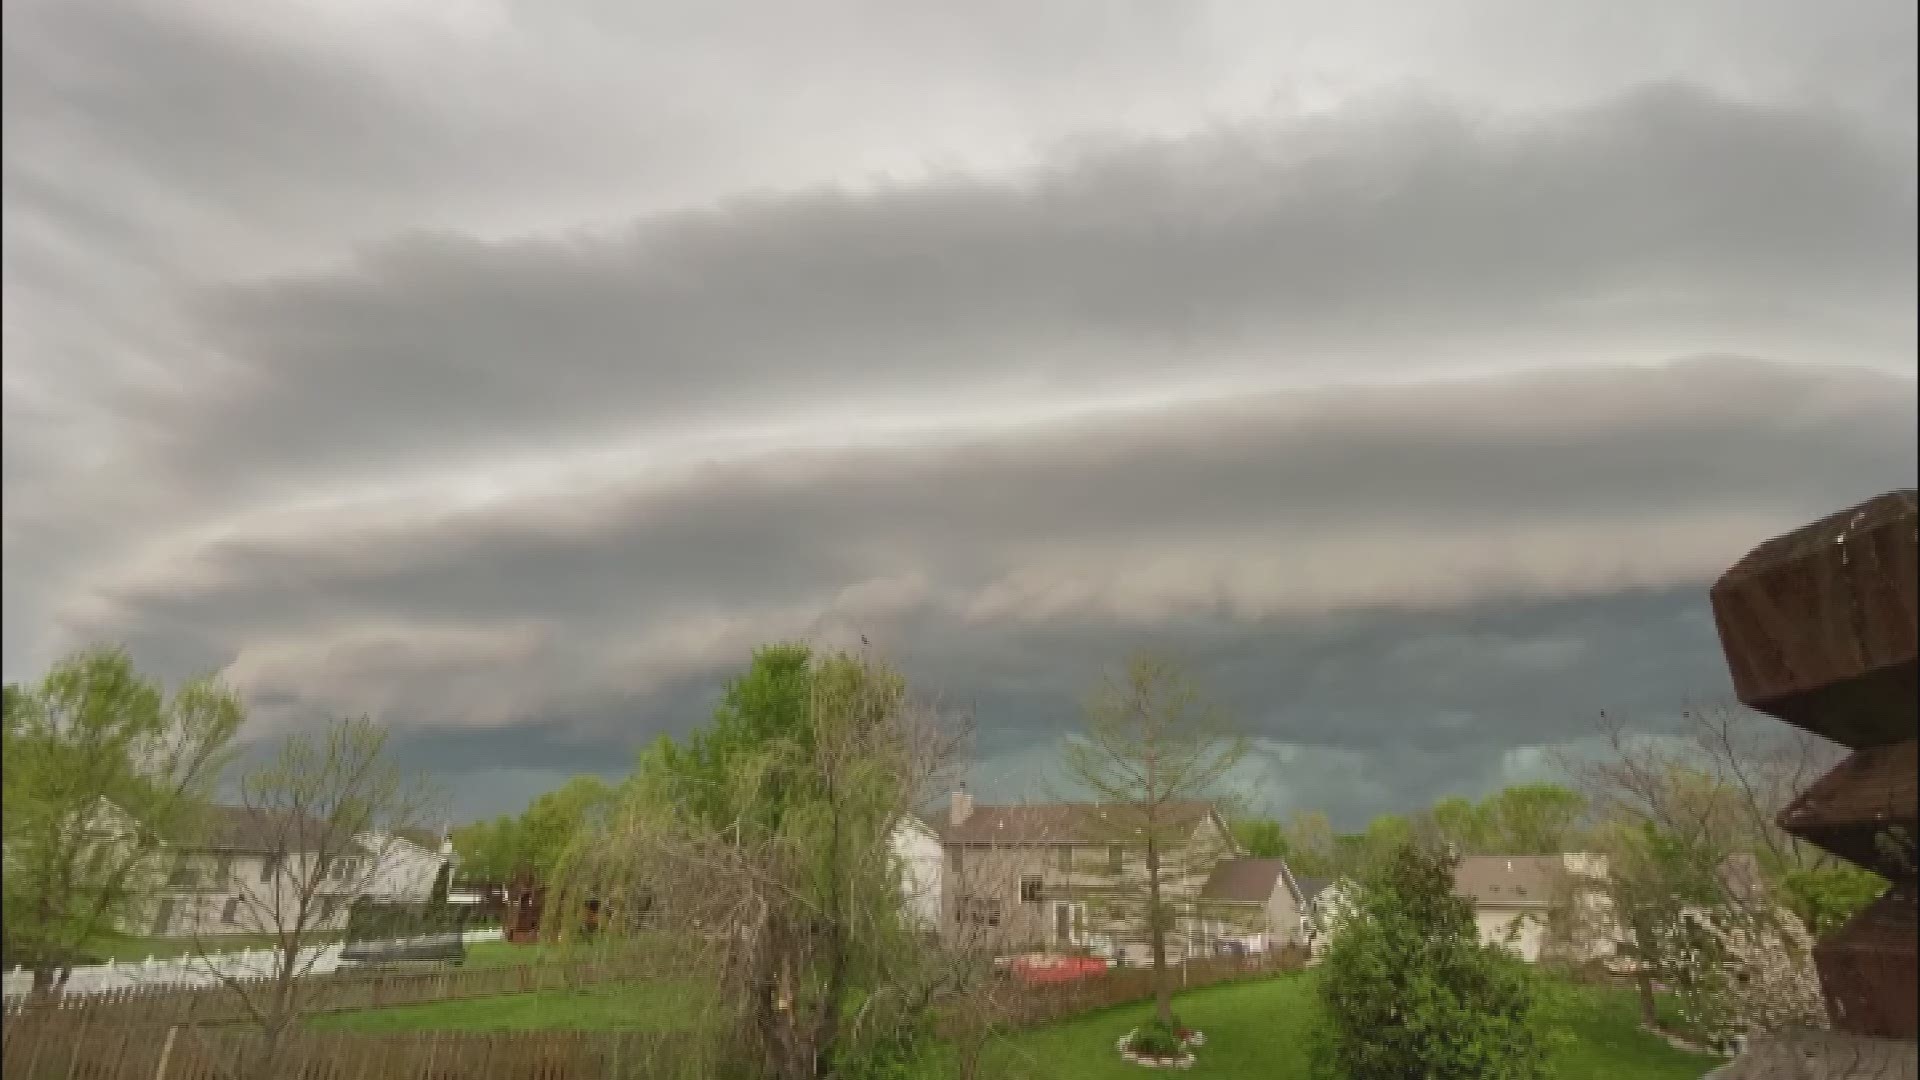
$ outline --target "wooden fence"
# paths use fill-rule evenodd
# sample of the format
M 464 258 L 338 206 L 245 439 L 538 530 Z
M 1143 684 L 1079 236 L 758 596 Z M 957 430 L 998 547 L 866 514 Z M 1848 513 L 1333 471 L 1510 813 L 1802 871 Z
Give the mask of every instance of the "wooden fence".
M 404 972 L 350 972 L 305 977 L 296 982 L 305 1012 L 335 1012 L 576 987 L 667 974 L 662 962 L 643 954 L 555 963 Z M 253 1019 L 233 987 L 214 985 L 198 987 L 125 987 L 90 995 L 9 1001 L 3 1008 L 10 1046 L 15 1025 L 44 1026 L 94 1022 L 96 1018 L 117 1025 L 217 1024 L 243 1022 Z M 256 993 L 272 985 L 269 979 L 243 980 L 243 984 Z
M 1144 967 L 1111 968 L 1106 974 L 1065 983 L 1033 986 L 1007 996 L 1006 1022 L 1015 1029 L 1034 1027 L 1086 1012 L 1146 1000 L 1153 996 L 1152 970 Z M 1291 948 L 1243 958 L 1210 958 L 1189 960 L 1169 970 L 1176 991 L 1300 970 L 1307 965 L 1307 951 Z
M 12 1005 L 6 1011 L 0 1069 L 8 1080 L 234 1080 L 239 1065 L 258 1052 L 260 1037 L 229 989 L 166 990 L 158 988 L 117 991 L 85 998 Z M 647 1033 L 542 1031 L 489 1033 L 434 1032 L 382 1035 L 300 1028 L 286 1035 L 273 1072 L 277 1080 L 660 1080 L 681 1075 L 674 1067 L 691 1049 L 684 1037 Z M 459 971 L 317 977 L 304 981 L 312 1012 L 342 1011 L 573 987 L 668 974 L 656 959 L 623 958 Z M 1022 988 L 1005 997 L 1007 1026 L 1021 1029 L 1112 1006 L 1146 1000 L 1153 994 L 1150 970 L 1122 967 L 1078 982 Z M 1263 957 L 1189 960 L 1171 971 L 1181 988 L 1187 989 L 1299 970 L 1306 954 L 1295 949 Z
M 680 1075 L 675 1068 L 685 1049 L 679 1038 L 652 1033 L 540 1031 L 499 1033 L 430 1032 L 380 1035 L 299 1029 L 287 1035 L 273 1061 L 274 1080 L 656 1080 Z M 88 1037 L 55 1042 L 39 1040 L 16 1049 L 15 1036 L 9 1035 L 4 1070 L 10 1080 L 244 1080 L 246 1066 L 257 1060 L 261 1037 L 252 1030 L 179 1026 L 156 1029 L 144 1026 L 102 1030 Z

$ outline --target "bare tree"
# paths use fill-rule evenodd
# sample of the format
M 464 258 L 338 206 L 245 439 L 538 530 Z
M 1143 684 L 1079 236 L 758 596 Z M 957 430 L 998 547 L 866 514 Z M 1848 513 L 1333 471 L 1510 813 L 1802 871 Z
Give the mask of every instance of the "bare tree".
M 273 958 L 264 979 L 207 959 L 222 948 L 219 936 L 205 934 L 196 921 L 193 952 L 235 997 L 261 1034 L 251 1059 L 235 1063 L 235 1075 L 265 1080 L 278 1075 L 280 1050 L 286 1036 L 308 1010 L 311 983 L 305 982 L 320 954 L 319 946 L 339 929 L 354 898 L 376 892 L 397 871 L 406 833 L 434 819 L 435 795 L 425 780 L 407 776 L 384 757 L 387 733 L 365 718 L 339 721 L 321 735 L 296 734 L 286 739 L 274 760 L 239 779 L 240 801 L 225 824 L 245 834 L 244 846 L 258 856 L 258 866 L 231 873 L 227 882 L 230 923 L 273 939 Z
M 1246 752 L 1245 740 L 1228 732 L 1220 712 L 1167 660 L 1143 654 L 1130 659 L 1122 672 L 1110 676 L 1087 706 L 1085 736 L 1067 742 L 1064 756 L 1068 775 L 1100 801 L 1085 826 L 1090 834 L 1104 837 L 1119 859 L 1109 858 L 1108 877 L 1099 905 L 1107 920 L 1142 926 L 1146 929 L 1154 978 L 1157 1020 L 1170 1027 L 1176 1025 L 1171 1006 L 1172 985 L 1167 972 L 1167 940 L 1178 914 L 1168 889 L 1164 856 L 1191 832 L 1195 823 L 1182 805 L 1205 798 Z M 1139 851 L 1143 864 L 1138 878 L 1128 872 L 1126 852 Z
M 1656 979 L 1676 987 L 1703 1029 L 1726 1028 L 1743 1010 L 1727 977 L 1736 960 L 1723 946 L 1729 938 L 1778 942 L 1772 952 L 1793 970 L 1773 981 L 1798 991 L 1813 980 L 1810 957 L 1797 955 L 1798 920 L 1771 901 L 1761 871 L 1774 875 L 1830 865 L 1832 857 L 1780 830 L 1775 819 L 1790 800 L 1845 754 L 1838 745 L 1734 707 L 1684 709 L 1685 738 L 1663 741 L 1633 734 L 1620 720 L 1602 715 L 1598 725 L 1608 751 L 1598 759 L 1562 759 L 1562 767 L 1582 785 L 1601 821 L 1593 836 L 1609 861 L 1607 917 L 1622 926 L 1621 945 L 1633 962 L 1644 1022 L 1654 1024 Z M 1770 1013 L 1796 1016 L 1805 1009 L 1778 1008 Z M 1565 912 L 1569 927 L 1581 923 L 1578 913 Z M 1780 995 L 1801 1003 L 1805 993 Z
M 1689 837 L 1723 855 L 1744 849 L 1759 854 L 1773 873 L 1831 865 L 1834 857 L 1782 831 L 1775 822 L 1780 812 L 1805 787 L 1836 765 L 1846 753 L 1838 744 L 1741 708 L 1714 705 L 1682 710 L 1685 732 L 1680 740 L 1658 740 L 1636 735 L 1619 719 L 1602 714 L 1597 725 L 1607 750 L 1598 760 L 1562 760 L 1563 767 L 1580 782 L 1602 817 L 1648 822 L 1671 834 Z

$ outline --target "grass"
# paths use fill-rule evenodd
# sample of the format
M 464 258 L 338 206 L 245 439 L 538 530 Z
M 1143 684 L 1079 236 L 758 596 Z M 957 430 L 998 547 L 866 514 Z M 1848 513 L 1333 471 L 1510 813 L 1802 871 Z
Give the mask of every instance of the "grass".
M 678 1031 L 694 1027 L 706 1001 L 697 984 L 685 979 L 659 979 L 593 986 L 576 990 L 556 990 L 331 1014 L 311 1019 L 310 1027 L 378 1034 L 434 1030 L 470 1032 L 498 1032 L 548 1030 L 591 1031 Z
M 672 1031 L 696 1028 L 708 997 L 690 980 L 661 979 L 604 985 L 573 991 L 549 991 L 336 1014 L 311 1021 L 317 1027 L 375 1033 L 444 1030 L 475 1032 L 549 1030 L 618 1031 Z M 1308 1075 L 1310 1033 L 1317 1007 L 1310 972 L 1189 991 L 1176 998 L 1181 1019 L 1209 1036 L 1195 1067 L 1184 1074 L 1192 1077 L 1241 1078 Z M 1639 1029 L 1637 1005 L 1630 990 L 1584 987 L 1543 979 L 1542 1011 L 1549 1026 L 1568 1035 L 1553 1052 L 1550 1074 L 1558 1080 L 1696 1080 L 1723 1060 L 1681 1052 Z M 1150 1073 L 1120 1060 L 1113 1048 L 1118 1037 L 1150 1017 L 1151 1004 L 1141 1003 L 1097 1012 L 1008 1038 L 989 1052 L 989 1074 L 1019 1080 L 1139 1080 Z M 502 946 L 492 952 L 532 953 L 537 947 Z
M 1197 1064 L 1183 1075 L 1195 1077 L 1239 1078 L 1309 1075 L 1309 1035 L 1316 1009 L 1312 974 L 1301 973 L 1186 992 L 1175 999 L 1181 1021 L 1207 1034 L 1208 1044 L 1197 1051 Z M 1546 982 L 1541 1006 L 1548 1025 L 1571 1036 L 1555 1049 L 1548 1074 L 1559 1080 L 1696 1080 L 1724 1060 L 1680 1052 L 1637 1028 L 1638 1011 L 1631 992 Z M 1055 1080 L 1137 1080 L 1149 1073 L 1122 1061 L 1113 1049 L 1118 1038 L 1151 1017 L 1151 1004 L 1143 1003 L 1098 1012 L 1013 1037 L 998 1052 L 997 1075 Z

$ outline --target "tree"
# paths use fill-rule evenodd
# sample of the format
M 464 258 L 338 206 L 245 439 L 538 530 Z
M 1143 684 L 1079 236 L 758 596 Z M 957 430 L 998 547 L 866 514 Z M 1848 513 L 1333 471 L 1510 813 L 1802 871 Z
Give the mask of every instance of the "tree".
M 490 822 L 482 821 L 458 827 L 452 831 L 451 838 L 466 880 L 502 882 L 526 867 L 525 847 L 517 818 L 503 815 Z
M 916 701 L 897 672 L 860 656 L 814 656 L 804 645 L 781 645 L 758 651 L 749 669 L 733 681 L 710 723 L 682 743 L 663 738 L 647 749 L 606 825 L 580 835 L 558 874 L 560 910 L 572 910 L 590 896 L 618 909 L 643 891 L 655 902 L 653 946 L 687 951 L 677 959 L 693 977 L 709 981 L 717 1004 L 701 1061 L 683 1065 L 713 1075 L 801 1078 L 900 1075 L 931 1046 L 931 1005 L 985 978 L 983 968 L 969 979 L 935 953 L 924 928 L 910 917 L 888 837 L 954 760 L 952 738 L 936 713 Z M 612 948 L 633 928 L 627 920 L 613 919 L 601 939 Z
M 1801 1013 L 1806 994 L 1784 989 L 1770 1002 L 1739 990 L 1728 977 L 1737 960 L 1723 944 L 1726 937 L 1777 943 L 1772 959 L 1787 969 L 1763 973 L 1769 986 L 1813 985 L 1812 961 L 1794 944 L 1803 936 L 1794 913 L 1764 895 L 1742 895 L 1729 872 L 1737 856 L 1750 856 L 1778 890 L 1787 876 L 1832 867 L 1834 858 L 1778 829 L 1777 815 L 1798 791 L 1837 762 L 1844 752 L 1836 745 L 1742 709 L 1684 709 L 1688 739 L 1663 741 L 1636 737 L 1618 720 L 1602 715 L 1598 725 L 1608 751 L 1596 759 L 1562 761 L 1602 820 L 1595 844 L 1608 856 L 1613 906 L 1630 939 L 1623 944 L 1635 961 L 1644 1022 L 1654 1023 L 1654 980 L 1677 986 L 1695 1027 L 1712 1036 L 1738 1021 L 1763 1025 Z M 1842 903 L 1826 916 L 1844 918 L 1858 894 L 1840 890 L 1829 898 Z
M 1449 846 L 1460 855 L 1488 853 L 1487 835 L 1491 832 L 1482 809 L 1471 800 L 1460 796 L 1449 796 L 1438 801 L 1415 821 L 1415 830 L 1427 841 L 1439 846 Z
M 1262 818 L 1243 818 L 1233 822 L 1231 827 L 1235 841 L 1250 857 L 1263 858 L 1286 858 L 1288 854 L 1285 831 L 1279 821 Z
M 250 1058 L 236 1064 L 235 1075 L 267 1080 L 281 1075 L 280 1045 L 306 1012 L 311 984 L 305 981 L 321 951 L 314 947 L 337 926 L 350 900 L 367 892 L 394 867 L 401 845 L 398 834 L 433 819 L 434 794 L 424 781 L 406 775 L 385 759 L 386 731 L 364 718 L 336 722 L 320 735 L 301 733 L 285 738 L 273 760 L 241 776 L 236 818 L 265 857 L 261 874 L 234 874 L 229 886 L 237 899 L 235 922 L 273 938 L 275 955 L 265 980 L 245 978 L 220 965 L 207 965 L 259 1028 L 261 1038 Z M 195 954 L 203 958 L 226 949 L 219 938 L 195 937 Z
M 1538 855 L 1560 854 L 1576 844 L 1580 825 L 1587 812 L 1587 801 L 1580 793 L 1560 785 L 1548 783 L 1530 783 L 1506 787 L 1490 796 L 1480 804 L 1475 815 L 1481 825 L 1480 843 L 1486 847 L 1485 854 Z
M 558 789 L 538 796 L 521 816 L 511 834 L 519 869 L 528 869 L 538 881 L 552 881 L 565 850 L 580 832 L 602 825 L 614 799 L 614 790 L 599 775 L 574 776 Z
M 1121 673 L 1109 677 L 1087 706 L 1085 735 L 1065 744 L 1065 763 L 1070 776 L 1099 800 L 1099 811 L 1087 824 L 1093 836 L 1105 835 L 1110 846 L 1142 852 L 1143 876 L 1110 872 L 1100 905 L 1107 919 L 1146 927 L 1155 984 L 1155 1019 L 1163 1026 L 1174 1027 L 1166 953 L 1167 935 L 1177 914 L 1166 893 L 1162 855 L 1193 829 L 1193 820 L 1180 814 L 1181 803 L 1204 798 L 1246 752 L 1245 740 L 1227 733 L 1219 713 L 1171 663 L 1142 653 L 1130 659 Z
M 1298 873 L 1310 876 L 1329 876 L 1335 873 L 1336 859 L 1335 836 L 1330 822 L 1325 814 L 1319 811 L 1296 811 L 1288 818 L 1284 828 L 1286 845 L 1293 869 Z
M 97 648 L 74 654 L 54 667 L 36 688 L 7 687 L 4 699 L 5 947 L 10 961 L 31 965 L 36 989 L 48 988 L 56 971 L 83 957 L 88 946 L 136 915 L 159 870 L 165 843 L 184 832 L 204 805 L 243 715 L 235 695 L 209 678 L 188 682 L 168 698 L 156 681 L 138 673 L 123 649 Z
M 1397 1080 L 1416 1076 L 1432 1080 L 1532 1080 L 1545 1075 L 1545 1035 L 1535 1010 L 1535 994 L 1530 974 L 1498 944 L 1480 942 L 1471 901 L 1453 894 L 1455 855 L 1409 843 L 1404 844 L 1365 880 L 1352 913 L 1321 963 L 1317 985 L 1323 1019 L 1317 1051 L 1323 1069 L 1349 1080 Z

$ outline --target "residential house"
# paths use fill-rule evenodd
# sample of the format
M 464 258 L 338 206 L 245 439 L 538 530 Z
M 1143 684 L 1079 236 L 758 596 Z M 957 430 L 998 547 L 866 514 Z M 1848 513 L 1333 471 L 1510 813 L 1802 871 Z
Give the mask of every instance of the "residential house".
M 907 814 L 889 833 L 889 848 L 898 865 L 906 907 L 909 913 L 929 929 L 940 926 L 942 911 L 941 891 L 944 854 L 939 833 L 917 816 Z
M 327 837 L 327 826 L 321 821 L 230 806 L 216 806 L 209 809 L 190 835 L 167 842 L 163 854 L 164 877 L 158 884 L 152 904 L 129 920 L 128 930 L 162 936 L 274 933 L 282 925 L 291 925 L 299 909 L 301 888 L 313 886 L 305 926 L 323 931 L 344 929 L 352 900 L 365 894 L 388 900 L 426 900 L 442 863 L 452 856 L 444 843 L 427 833 L 367 833 L 343 844 Z M 329 865 L 315 865 L 324 856 Z
M 1083 950 L 1123 960 L 1143 961 L 1149 953 L 1149 938 L 1136 906 L 1117 902 L 1115 896 L 1145 887 L 1145 846 L 1126 806 L 1085 803 L 977 805 L 964 790 L 953 794 L 947 819 L 938 830 L 946 859 L 941 892 L 942 925 L 947 935 L 982 934 L 1005 949 Z M 1167 806 L 1160 826 L 1172 837 L 1159 852 L 1162 897 L 1175 911 L 1168 942 L 1172 960 L 1211 952 L 1215 938 L 1256 939 L 1265 944 L 1298 939 L 1298 897 L 1292 891 L 1291 875 L 1256 867 L 1243 872 L 1222 866 L 1243 860 L 1229 830 L 1212 803 L 1189 801 Z M 1273 883 L 1280 882 L 1288 895 L 1271 909 Z M 1218 872 L 1217 897 L 1201 896 Z M 1281 924 L 1270 921 L 1277 908 Z
M 1481 941 L 1504 945 L 1530 963 L 1559 948 L 1571 959 L 1595 959 L 1613 955 L 1618 937 L 1606 915 L 1612 901 L 1604 894 L 1607 871 L 1605 856 L 1579 853 L 1543 856 L 1465 856 L 1455 869 L 1455 893 L 1473 901 Z M 1586 914 L 1566 926 L 1572 941 L 1556 941 L 1550 932 L 1554 919 L 1563 917 L 1569 904 L 1584 905 Z
M 360 845 L 379 855 L 362 884 L 362 894 L 378 900 L 395 901 L 424 900 L 430 896 L 435 882 L 444 868 L 457 862 L 450 836 L 421 830 L 402 828 L 391 832 L 371 832 L 360 839 Z
M 1235 944 L 1251 952 L 1263 952 L 1310 941 L 1303 912 L 1308 899 L 1282 858 L 1232 858 L 1217 862 L 1198 895 L 1200 917 L 1207 922 L 1203 928 L 1212 940 Z

